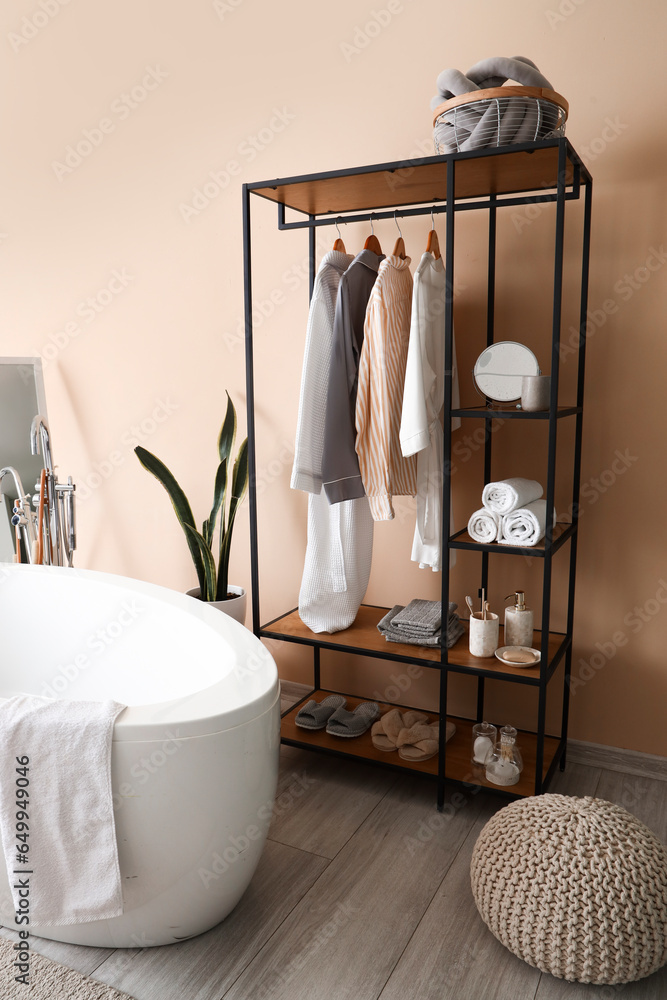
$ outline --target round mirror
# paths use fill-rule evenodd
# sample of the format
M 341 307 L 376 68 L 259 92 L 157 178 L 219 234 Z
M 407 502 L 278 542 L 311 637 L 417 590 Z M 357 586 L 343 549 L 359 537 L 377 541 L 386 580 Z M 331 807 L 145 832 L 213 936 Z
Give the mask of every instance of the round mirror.
M 500 402 L 518 400 L 521 395 L 522 378 L 526 375 L 540 375 L 540 369 L 537 359 L 531 350 L 518 342 L 504 341 L 492 345 L 484 350 L 477 359 L 473 372 L 475 383 L 480 392 L 489 399 Z

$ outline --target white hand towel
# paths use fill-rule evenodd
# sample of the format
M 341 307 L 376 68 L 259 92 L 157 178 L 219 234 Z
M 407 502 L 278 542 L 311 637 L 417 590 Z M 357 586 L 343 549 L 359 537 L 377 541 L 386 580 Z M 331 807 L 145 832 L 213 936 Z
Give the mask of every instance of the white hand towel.
M 502 516 L 487 507 L 482 507 L 471 515 L 468 524 L 468 532 L 473 541 L 485 544 L 496 542 L 501 532 Z
M 535 546 L 544 537 L 546 529 L 546 500 L 541 499 L 533 502 L 506 515 L 502 520 L 502 536 L 498 540 L 503 544 L 509 544 L 525 546 Z M 556 524 L 556 512 L 554 507 L 552 523 Z
M 482 505 L 501 515 L 506 515 L 519 508 L 527 505 L 541 497 L 543 493 L 543 487 L 537 482 L 518 477 L 487 484 L 483 489 L 482 500 Z
M 29 880 L 30 923 L 39 926 L 75 924 L 120 916 L 123 908 L 112 798 L 110 766 L 113 723 L 125 706 L 112 701 L 98 702 L 58 700 L 19 694 L 0 704 L 0 836 L 15 907 L 20 905 L 18 880 Z M 17 802 L 25 803 L 27 837 L 17 838 L 24 828 L 17 830 Z M 20 862 L 18 845 L 28 844 L 27 863 Z M 18 787 L 27 790 L 28 795 L 17 796 Z M 25 770 L 19 759 L 30 758 Z

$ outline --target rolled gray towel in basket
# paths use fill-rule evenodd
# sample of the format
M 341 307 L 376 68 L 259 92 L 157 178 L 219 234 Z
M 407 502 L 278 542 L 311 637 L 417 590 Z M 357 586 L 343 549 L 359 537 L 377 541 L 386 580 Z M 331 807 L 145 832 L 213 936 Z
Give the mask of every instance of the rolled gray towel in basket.
M 447 119 L 439 121 L 440 134 L 437 141 L 448 150 L 463 151 L 534 140 L 538 135 L 546 136 L 556 128 L 558 123 L 558 109 L 551 110 L 546 101 L 538 108 L 537 102 L 512 95 L 502 104 L 495 100 L 466 104 L 451 109 Z M 502 86 L 509 78 L 524 86 L 552 89 L 552 85 L 529 59 L 519 56 L 513 58 L 495 57 L 483 60 L 471 68 L 466 75 L 455 69 L 443 70 L 437 78 L 438 93 L 431 101 L 432 110 L 453 97 Z
M 432 99 L 430 107 L 434 110 L 439 105 L 453 97 L 472 92 L 476 90 L 494 88 L 503 85 L 509 78 L 522 85 L 549 89 L 553 89 L 552 85 L 539 71 L 533 62 L 525 57 L 518 56 L 513 58 L 493 57 L 477 63 L 469 70 L 467 75 L 455 69 L 445 69 L 439 75 L 436 82 L 438 93 Z

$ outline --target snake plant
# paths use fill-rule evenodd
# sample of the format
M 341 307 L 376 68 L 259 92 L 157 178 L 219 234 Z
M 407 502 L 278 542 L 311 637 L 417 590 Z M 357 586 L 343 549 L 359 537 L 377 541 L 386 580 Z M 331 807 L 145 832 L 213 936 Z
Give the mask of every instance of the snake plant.
M 230 468 L 236 433 L 236 410 L 227 392 L 228 405 L 218 439 L 219 464 L 216 472 L 212 507 L 208 518 L 203 522 L 201 533 L 197 530 L 191 507 L 185 494 L 168 468 L 153 454 L 139 445 L 134 450 L 140 462 L 162 485 L 168 494 L 186 539 L 196 570 L 200 588 L 200 599 L 206 601 L 224 601 L 229 597 L 228 590 L 228 572 L 231 542 L 235 517 L 248 487 L 248 468 L 247 437 L 240 445 L 230 473 Z M 213 537 L 219 517 L 218 545 L 218 564 L 217 571 L 213 552 Z

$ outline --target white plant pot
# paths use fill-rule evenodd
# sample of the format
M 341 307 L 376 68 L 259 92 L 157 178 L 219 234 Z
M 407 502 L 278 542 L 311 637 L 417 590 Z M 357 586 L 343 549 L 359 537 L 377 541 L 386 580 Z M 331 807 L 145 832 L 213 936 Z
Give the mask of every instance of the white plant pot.
M 247 593 L 245 589 L 239 586 L 233 585 L 228 585 L 228 591 L 238 596 L 221 601 L 205 602 L 211 607 L 218 609 L 242 624 L 245 625 L 247 601 Z M 196 599 L 199 599 L 200 593 L 200 587 L 187 590 L 186 594 Z

